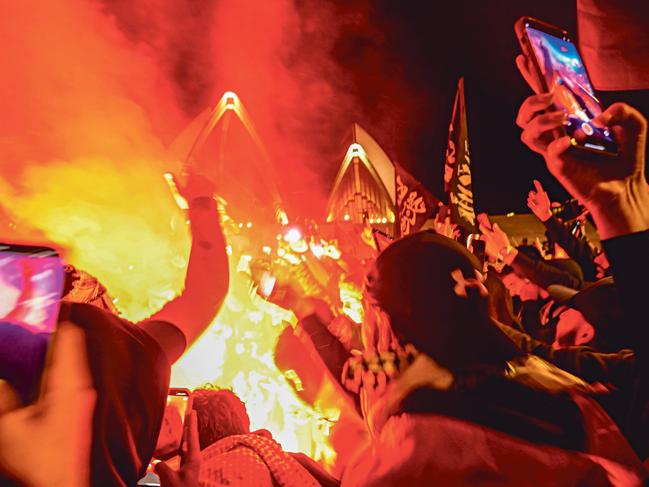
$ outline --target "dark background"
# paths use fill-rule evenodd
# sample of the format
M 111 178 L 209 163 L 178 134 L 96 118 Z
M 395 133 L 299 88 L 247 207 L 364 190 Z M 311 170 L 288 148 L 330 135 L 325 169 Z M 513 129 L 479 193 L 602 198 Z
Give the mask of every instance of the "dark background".
M 577 40 L 576 4 L 566 0 L 510 0 L 430 2 L 381 0 L 369 5 L 363 1 L 338 1 L 336 7 L 341 15 L 358 15 L 358 22 L 347 25 L 335 45 L 333 57 L 350 77 L 352 87 L 362 107 L 362 115 L 358 121 L 370 131 L 393 159 L 397 160 L 439 197 L 443 197 L 442 169 L 449 123 L 458 78 L 464 75 L 473 177 L 473 186 L 476 210 L 496 214 L 511 212 L 527 212 L 526 197 L 535 177 L 542 182 L 553 200 L 564 200 L 567 195 L 545 168 L 542 158 L 526 148 L 520 141 L 520 130 L 514 122 L 520 104 L 531 92 L 518 72 L 514 61 L 519 49 L 513 29 L 514 22 L 521 16 L 532 16 L 563 27 Z M 605 104 L 618 100 L 627 101 L 649 115 L 649 91 L 619 93 L 599 93 Z

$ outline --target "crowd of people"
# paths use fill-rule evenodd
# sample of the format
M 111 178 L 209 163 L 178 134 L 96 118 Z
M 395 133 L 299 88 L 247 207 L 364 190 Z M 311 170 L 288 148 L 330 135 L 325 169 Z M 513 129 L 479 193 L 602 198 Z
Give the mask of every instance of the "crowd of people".
M 649 476 L 644 461 L 649 458 L 649 377 L 643 373 L 649 339 L 646 323 L 644 277 L 649 275 L 649 188 L 645 176 L 647 120 L 631 106 L 615 102 L 593 121 L 611 128 L 619 144 L 619 155 L 599 158 L 572 148 L 569 137 L 554 137 L 566 117 L 553 108 L 553 93 L 540 93 L 522 55 L 516 64 L 536 93 L 523 102 L 517 118 L 525 145 L 543 156 L 549 171 L 585 210 L 571 219 L 558 217 L 546 192 L 536 180 L 527 204 L 546 228 L 550 246 L 517 245 L 485 214 L 478 218 L 486 259 L 480 260 L 462 243 L 431 229 L 395 240 L 375 258 L 363 284 L 364 321 L 358 325 L 335 318 L 330 303 L 286 289 L 272 298 L 296 312 L 298 343 L 306 342 L 333 383 L 332 389 L 360 421 L 340 421 L 339 428 L 352 427 L 335 476 L 306 456 L 284 451 L 267 430 L 251 431 L 246 406 L 230 391 L 206 387 L 193 392 L 193 405 L 184 422 L 182 447 L 176 460 L 154 464 L 162 486 L 271 485 L 289 486 L 456 485 L 642 485 Z M 0 348 L 17 351 L 14 364 L 47 364 L 42 382 L 25 384 L 19 373 L 4 373 L 0 383 L 0 485 L 57 486 L 134 486 L 145 475 L 157 448 L 169 383 L 170 367 L 213 321 L 228 291 L 228 259 L 211 181 L 191 173 L 179 189 L 187 201 L 192 241 L 184 291 L 147 320 L 133 324 L 117 316 L 102 287 L 70 268 L 52 350 L 15 339 Z M 599 235 L 599 250 L 579 230 L 587 212 Z

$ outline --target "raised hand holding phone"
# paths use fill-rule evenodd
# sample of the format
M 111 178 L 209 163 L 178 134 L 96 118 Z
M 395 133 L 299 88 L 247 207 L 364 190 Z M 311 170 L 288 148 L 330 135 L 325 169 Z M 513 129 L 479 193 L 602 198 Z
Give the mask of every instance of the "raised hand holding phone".
M 192 410 L 189 415 L 188 419 L 185 423 L 181 453 L 181 466 L 179 470 L 174 470 L 163 462 L 156 464 L 155 469 L 156 474 L 160 477 L 161 487 L 197 487 L 202 459 L 200 450 L 198 428 L 198 423 L 196 411 Z
M 645 156 L 647 121 L 637 110 L 623 103 L 615 103 L 594 119 L 593 124 L 609 127 L 618 143 L 618 155 L 605 158 L 597 158 L 585 153 L 575 151 L 569 137 L 565 136 L 555 139 L 551 132 L 563 124 L 558 119 L 553 120 L 548 117 L 551 113 L 539 113 L 552 107 L 552 96 L 545 94 L 531 96 L 522 103 L 516 122 L 523 129 L 522 140 L 531 149 L 539 153 L 545 158 L 548 169 L 559 181 L 570 194 L 584 204 L 595 220 L 600 236 L 604 239 L 649 228 L 649 198 L 645 176 Z M 529 63 L 524 56 L 518 56 L 516 63 L 524 78 L 531 79 Z
M 615 155 L 617 151 L 617 144 L 608 127 L 595 124 L 593 120 L 603 111 L 587 73 L 586 68 L 576 47 L 565 30 L 530 17 L 523 17 L 516 22 L 515 29 L 525 60 L 525 79 L 537 94 L 551 94 L 551 105 L 542 108 L 548 112 L 536 123 L 540 124 L 561 121 L 552 131 L 553 138 L 559 138 L 565 135 L 569 136 L 571 144 L 576 150 L 605 155 Z
M 45 374 L 41 397 L 35 404 L 23 408 L 10 410 L 5 403 L 0 413 L 0 471 L 18 480 L 22 484 L 36 487 L 57 486 L 84 487 L 90 485 L 90 450 L 92 434 L 92 419 L 96 397 L 88 368 L 83 331 L 70 324 L 62 324 L 57 333 L 52 350 L 52 360 Z M 0 397 L 8 393 L 9 385 L 0 379 Z

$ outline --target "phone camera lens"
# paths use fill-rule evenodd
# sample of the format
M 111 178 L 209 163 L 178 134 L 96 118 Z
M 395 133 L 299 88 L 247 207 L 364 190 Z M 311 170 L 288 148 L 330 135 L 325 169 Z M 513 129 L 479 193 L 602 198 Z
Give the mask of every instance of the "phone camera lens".
M 594 132 L 592 126 L 588 123 L 585 122 L 581 124 L 581 128 L 584 133 L 588 136 L 592 136 Z

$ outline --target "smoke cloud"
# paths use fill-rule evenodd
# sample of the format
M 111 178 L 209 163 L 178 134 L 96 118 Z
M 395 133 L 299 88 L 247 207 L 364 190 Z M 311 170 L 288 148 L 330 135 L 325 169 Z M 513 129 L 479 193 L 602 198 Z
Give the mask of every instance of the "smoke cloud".
M 136 319 L 148 315 L 181 288 L 189 243 L 184 217 L 175 206 L 161 175 L 167 170 L 179 170 L 178 161 L 172 160 L 168 150 L 176 135 L 206 106 L 215 104 L 226 89 L 238 93 L 269 152 L 277 185 L 290 215 L 321 216 L 342 153 L 339 141 L 359 111 L 352 92 L 331 54 L 346 18 L 325 3 L 316 5 L 288 0 L 257 1 L 253 0 L 195 2 L 103 0 L 61 0 L 54 2 L 27 0 L 5 4 L 0 26 L 3 67 L 0 92 L 3 103 L 0 137 L 0 236 L 7 241 L 49 241 L 62 250 L 68 261 L 98 276 L 105 283 L 126 315 Z M 236 183 L 253 191 L 272 182 L 253 179 Z

